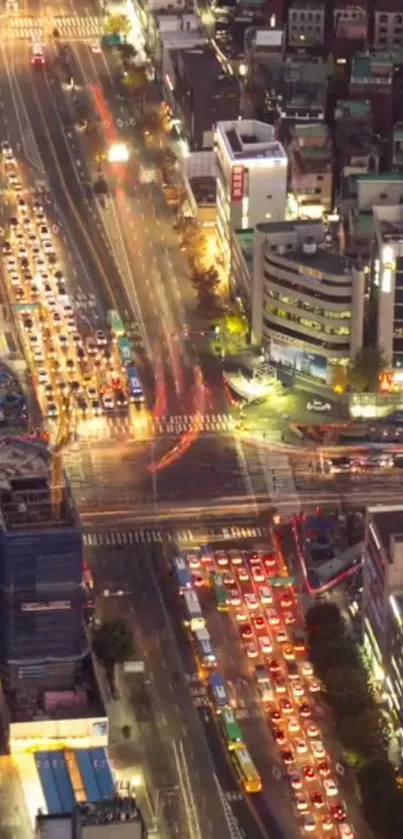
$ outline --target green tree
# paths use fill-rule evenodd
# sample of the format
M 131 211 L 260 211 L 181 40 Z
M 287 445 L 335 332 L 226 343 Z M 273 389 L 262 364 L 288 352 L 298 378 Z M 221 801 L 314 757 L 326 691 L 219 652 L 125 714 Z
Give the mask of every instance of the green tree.
M 350 755 L 350 762 L 354 765 L 359 765 L 371 758 L 382 756 L 386 758 L 390 734 L 389 727 L 385 718 L 376 705 L 363 709 L 359 717 L 359 724 L 357 724 L 357 715 L 348 713 L 338 721 L 338 735 L 344 747 Z
M 171 128 L 171 119 L 167 111 L 164 106 L 160 106 L 143 114 L 142 120 L 138 123 L 143 132 L 145 141 L 148 145 L 157 148 L 161 148 Z
M 363 347 L 358 353 L 349 368 L 348 377 L 349 386 L 352 391 L 360 393 L 365 392 L 378 392 L 380 374 L 388 367 L 389 363 L 382 350 L 375 346 Z
M 357 715 L 369 706 L 372 702 L 371 692 L 365 674 L 359 671 L 355 667 L 341 666 L 329 670 L 327 674 L 325 686 L 327 695 L 330 703 L 338 719 L 349 713 L 353 713 Z
M 118 47 L 119 53 L 122 63 L 125 68 L 131 66 L 137 56 L 137 52 L 134 46 L 130 43 L 124 42 Z
M 127 91 L 134 94 L 143 92 L 148 85 L 148 81 L 144 69 L 140 67 L 139 68 L 135 68 L 125 71 L 122 78 L 122 82 Z
M 127 15 L 123 14 L 115 14 L 110 16 L 105 20 L 104 31 L 105 35 L 117 35 L 123 37 L 127 37 L 130 32 L 131 28 L 131 24 L 129 19 Z
M 131 630 L 125 620 L 119 618 L 106 621 L 98 627 L 95 628 L 92 639 L 92 648 L 95 655 L 104 666 L 105 668 L 110 669 L 114 664 L 123 662 L 130 658 L 133 650 L 133 642 Z
M 336 667 L 345 666 L 359 668 L 361 664 L 356 647 L 348 636 L 340 636 L 321 638 L 315 635 L 311 637 L 309 647 L 310 657 L 317 673 L 319 677 L 323 680 L 329 670 Z
M 403 835 L 403 793 L 397 786 L 395 773 L 392 765 L 386 757 L 380 756 L 366 762 L 357 770 L 357 778 L 360 789 L 363 812 L 366 819 L 376 836 L 385 839 L 400 839 Z
M 227 353 L 234 353 L 241 350 L 245 346 L 249 330 L 249 324 L 245 314 L 240 307 L 236 307 L 225 313 L 222 318 L 220 324 L 220 333 L 222 337 L 222 342 Z
M 307 611 L 305 617 L 305 623 L 307 631 L 310 636 L 321 635 L 321 636 L 334 637 L 335 634 L 340 636 L 344 635 L 345 629 L 344 621 L 340 610 L 336 604 L 323 601 L 317 601 Z

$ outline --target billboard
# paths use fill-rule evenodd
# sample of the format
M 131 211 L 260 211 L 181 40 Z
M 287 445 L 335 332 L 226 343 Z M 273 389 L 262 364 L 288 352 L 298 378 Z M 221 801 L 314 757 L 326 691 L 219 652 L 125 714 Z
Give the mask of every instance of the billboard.
M 233 165 L 231 172 L 231 202 L 239 202 L 243 200 L 244 194 L 244 182 L 245 178 L 243 165 Z

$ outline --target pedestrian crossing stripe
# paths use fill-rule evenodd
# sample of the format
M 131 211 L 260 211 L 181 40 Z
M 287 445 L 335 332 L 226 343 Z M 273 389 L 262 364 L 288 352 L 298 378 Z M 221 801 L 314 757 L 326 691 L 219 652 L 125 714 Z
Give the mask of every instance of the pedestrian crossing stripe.
M 194 545 L 200 543 L 202 534 L 191 529 L 187 529 L 175 531 L 163 531 L 151 529 L 140 529 L 128 531 L 89 531 L 83 533 L 83 543 L 85 547 L 119 546 L 137 544 L 151 544 L 161 543 L 165 537 L 169 541 L 173 541 L 185 545 L 190 543 Z M 207 528 L 203 535 L 212 539 L 217 538 L 234 539 L 267 538 L 267 533 L 262 527 L 241 527 L 234 526 L 226 528 Z
M 57 30 L 61 37 L 76 39 L 101 39 L 104 33 L 104 24 L 102 18 L 94 16 L 87 16 L 83 17 L 75 16 L 54 16 L 52 23 L 52 28 Z M 44 40 L 45 26 L 48 31 L 49 23 L 49 19 L 43 20 L 39 20 L 26 16 L 19 16 L 8 19 L 6 25 L 0 24 L 2 36 L 14 38 L 33 39 Z

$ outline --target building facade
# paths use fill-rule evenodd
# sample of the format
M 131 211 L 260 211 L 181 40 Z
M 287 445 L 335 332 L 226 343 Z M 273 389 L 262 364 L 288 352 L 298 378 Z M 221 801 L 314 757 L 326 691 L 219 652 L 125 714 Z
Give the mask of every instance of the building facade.
M 238 120 L 217 122 L 215 134 L 215 152 L 217 172 L 217 226 L 220 249 L 226 262 L 230 261 L 231 231 L 237 229 L 245 229 L 253 227 L 262 220 L 279 221 L 285 219 L 287 179 L 287 156 L 283 147 L 276 139 L 273 126 L 253 120 Z
M 296 201 L 298 218 L 321 218 L 323 213 L 331 211 L 333 202 L 333 146 L 329 129 L 322 121 L 318 123 L 300 124 L 294 125 L 291 134 L 291 141 L 288 147 L 290 170 L 290 184 Z
M 252 339 L 266 350 L 272 360 L 331 383 L 336 365 L 348 363 L 362 346 L 364 305 L 364 272 L 356 262 L 327 249 L 322 225 L 313 223 L 311 232 L 307 223 L 300 222 L 300 227 L 291 222 L 289 230 L 268 230 L 257 228 L 254 249 L 252 303 Z
M 361 611 L 363 644 L 381 697 L 385 699 L 398 727 L 403 727 L 403 506 L 375 506 L 367 509 L 366 518 L 366 534 L 363 567 L 363 586 Z
M 380 0 L 376 5 L 374 12 L 374 40 L 373 42 L 375 49 L 384 50 L 401 46 L 403 45 L 403 9 L 400 0 Z
M 292 48 L 319 48 L 323 47 L 325 36 L 325 4 L 314 0 L 293 0 L 290 5 L 288 13 L 288 28 L 287 32 L 288 42 L 288 46 Z
M 378 313 L 377 326 L 377 344 L 381 348 L 393 369 L 403 369 L 403 206 L 373 206 L 374 228 L 373 281 L 377 294 Z
M 36 471 L 8 478 L 0 493 L 0 598 L 2 621 L 0 647 L 3 678 L 9 686 L 17 687 L 23 682 L 40 683 L 54 687 L 71 683 L 77 664 L 88 651 L 84 625 L 85 595 L 83 584 L 82 537 L 68 488 L 64 488 L 61 501 L 56 511 L 53 506 L 48 473 L 47 452 L 32 448 L 32 444 L 16 441 L 6 444 L 12 448 L 17 465 L 19 456 L 25 453 L 25 458 L 30 464 L 35 463 Z M 1 460 L 7 453 L 4 444 L 0 449 L 0 474 L 2 470 Z
M 208 46 L 182 50 L 177 53 L 175 65 L 176 84 L 175 96 L 182 118 L 184 132 L 188 139 L 192 151 L 213 149 L 214 126 L 219 119 L 235 120 L 239 117 L 240 101 L 240 86 L 235 76 L 230 75 L 220 62 L 214 50 Z

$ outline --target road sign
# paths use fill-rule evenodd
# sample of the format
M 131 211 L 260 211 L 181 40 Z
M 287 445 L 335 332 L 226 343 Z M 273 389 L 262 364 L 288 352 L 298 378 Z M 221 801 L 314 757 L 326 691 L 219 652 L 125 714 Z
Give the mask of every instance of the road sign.
M 123 667 L 124 673 L 131 673 L 140 674 L 144 673 L 145 669 L 144 661 L 125 661 Z
M 336 771 L 342 776 L 346 775 L 345 774 L 345 768 L 344 766 L 340 761 L 336 762 L 335 767 Z
M 277 766 L 273 766 L 272 769 L 272 773 L 276 780 L 280 780 L 282 776 L 282 772 L 281 771 Z

